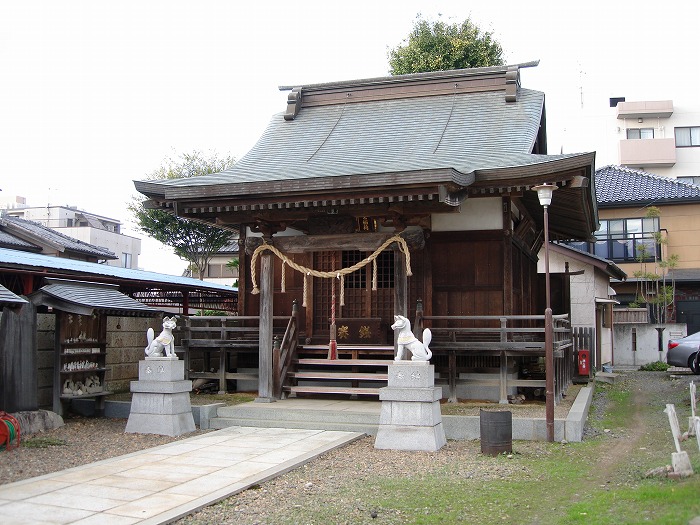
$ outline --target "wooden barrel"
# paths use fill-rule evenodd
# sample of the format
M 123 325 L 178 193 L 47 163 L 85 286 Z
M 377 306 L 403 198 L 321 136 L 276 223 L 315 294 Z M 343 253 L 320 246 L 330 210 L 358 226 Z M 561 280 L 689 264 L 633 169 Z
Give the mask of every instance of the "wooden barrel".
M 508 453 L 512 452 L 512 413 L 509 411 L 490 411 L 480 410 L 480 430 L 481 450 L 482 454 L 494 456 L 504 452 Z

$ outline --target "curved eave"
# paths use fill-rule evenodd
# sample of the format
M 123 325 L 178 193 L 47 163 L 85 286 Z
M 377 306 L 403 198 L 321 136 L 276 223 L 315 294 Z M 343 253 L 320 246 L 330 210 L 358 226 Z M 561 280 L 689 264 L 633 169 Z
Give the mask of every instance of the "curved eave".
M 390 172 L 256 182 L 228 183 L 177 186 L 152 182 L 136 182 L 136 188 L 152 200 L 155 207 L 171 211 L 181 216 L 195 219 L 200 215 L 200 219 L 216 225 L 215 216 L 227 207 L 240 207 L 252 209 L 306 207 L 315 202 L 319 195 L 340 199 L 417 192 L 437 194 L 444 189 L 448 192 L 465 192 L 469 195 L 522 192 L 522 202 L 542 228 L 542 209 L 534 192 L 528 190 L 537 184 L 552 183 L 559 187 L 549 211 L 552 218 L 550 230 L 557 238 L 588 239 L 598 226 L 593 184 L 594 152 L 568 156 L 522 155 L 512 158 L 512 166 L 498 166 L 500 157 L 496 155 L 480 158 L 482 167 L 461 171 L 452 167 L 401 172 Z

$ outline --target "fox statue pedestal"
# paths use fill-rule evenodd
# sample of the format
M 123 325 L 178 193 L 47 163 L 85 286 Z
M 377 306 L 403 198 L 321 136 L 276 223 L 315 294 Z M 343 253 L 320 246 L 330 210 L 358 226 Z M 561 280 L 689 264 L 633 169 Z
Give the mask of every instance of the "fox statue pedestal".
M 147 357 L 139 363 L 139 381 L 131 381 L 132 403 L 125 433 L 159 434 L 173 437 L 195 431 L 195 425 L 189 396 L 192 389 L 192 382 L 184 379 L 184 362 L 176 357 Z
M 427 451 L 437 451 L 447 443 L 441 417 L 440 404 L 443 389 L 434 386 L 434 366 L 425 361 L 398 361 L 388 366 L 388 386 L 380 389 L 380 398 L 382 402 L 379 425 L 374 448 L 381 449 Z

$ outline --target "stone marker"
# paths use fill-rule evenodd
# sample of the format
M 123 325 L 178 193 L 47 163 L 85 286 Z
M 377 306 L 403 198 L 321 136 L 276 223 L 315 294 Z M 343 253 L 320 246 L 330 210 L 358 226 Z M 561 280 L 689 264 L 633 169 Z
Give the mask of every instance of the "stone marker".
M 672 404 L 667 404 L 664 412 L 667 413 L 673 436 L 676 449 L 676 452 L 672 453 L 672 463 L 673 473 L 682 477 L 692 475 L 693 471 L 687 452 L 681 451 L 680 444 L 680 429 L 674 405 Z
M 697 416 L 696 411 L 696 387 L 695 383 L 691 380 L 689 387 L 690 392 L 691 410 L 691 415 L 688 422 L 688 436 L 696 436 L 696 427 L 699 420 L 700 422 L 700 417 Z

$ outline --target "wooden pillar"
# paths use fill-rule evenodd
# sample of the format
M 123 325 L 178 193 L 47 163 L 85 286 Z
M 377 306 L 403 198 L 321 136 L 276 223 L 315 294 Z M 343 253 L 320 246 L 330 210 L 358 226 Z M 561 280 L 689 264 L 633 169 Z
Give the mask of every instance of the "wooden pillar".
M 238 255 L 239 264 L 238 269 L 238 304 L 237 311 L 238 315 L 249 315 L 246 298 L 246 293 L 249 288 L 248 283 L 248 279 L 250 274 L 250 270 L 248 266 L 249 257 L 245 250 L 246 228 L 243 224 L 239 226 Z
M 182 315 L 187 316 L 189 315 L 189 291 L 185 291 L 184 290 L 183 295 Z
M 273 253 L 266 251 L 260 255 L 260 312 L 259 335 L 259 389 L 257 401 L 262 402 L 274 402 L 273 357 L 273 288 L 274 266 Z
M 395 280 L 394 287 L 394 306 L 395 314 L 407 317 L 408 315 L 408 300 L 407 293 L 408 289 L 406 267 L 406 259 L 404 253 L 398 250 L 394 252 L 394 276 Z
M 408 288 L 407 284 L 406 261 L 405 255 L 399 249 L 394 252 L 394 313 L 408 318 L 408 301 L 407 292 Z M 398 348 L 398 331 L 394 331 L 394 354 L 396 355 Z
M 503 227 L 503 315 L 514 315 L 513 294 L 513 250 L 511 220 L 511 202 L 510 197 L 502 197 Z M 522 283 L 515 283 L 516 286 L 520 288 Z M 517 313 L 522 313 L 519 308 Z
M 500 361 L 499 386 L 500 384 L 499 393 L 499 404 L 508 404 L 508 392 L 507 388 L 508 378 L 507 376 L 508 372 L 508 358 L 504 349 L 502 349 L 500 353 Z M 500 321 L 501 331 L 500 342 L 507 342 L 507 319 L 502 317 Z

